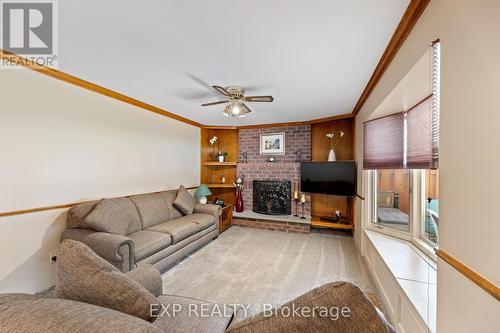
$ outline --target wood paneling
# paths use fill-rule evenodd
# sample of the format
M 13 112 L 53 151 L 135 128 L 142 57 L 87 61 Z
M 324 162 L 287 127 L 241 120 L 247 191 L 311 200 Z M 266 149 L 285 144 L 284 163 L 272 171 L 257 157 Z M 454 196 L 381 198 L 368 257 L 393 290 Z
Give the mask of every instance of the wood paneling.
M 377 173 L 377 192 L 393 192 L 398 193 L 399 197 L 399 204 L 398 209 L 409 215 L 410 209 L 410 170 L 404 169 L 398 169 L 396 170 L 379 170 Z
M 407 8 L 382 56 L 369 81 L 359 99 L 352 112 L 355 115 L 357 115 L 375 87 L 387 69 L 422 14 L 430 0 L 411 0 L 411 1 Z
M 225 181 L 223 184 L 228 185 L 233 184 L 236 179 L 236 169 L 237 171 L 236 165 L 230 166 L 223 165 L 221 166 L 203 166 L 202 165 L 200 183 L 209 185 L 216 184 L 214 185 L 222 184 L 220 181 L 221 179 L 221 175 L 224 175 Z
M 462 274 L 471 281 L 480 287 L 492 296 L 498 301 L 500 301 L 500 288 L 470 268 L 466 265 L 443 250 L 436 248 L 435 251 L 436 255 L 454 268 Z
M 439 174 L 438 170 L 426 170 L 426 198 L 437 199 L 439 198 Z
M 320 162 L 321 161 L 327 161 L 330 148 L 330 140 L 326 136 L 327 133 L 335 133 L 336 138 L 340 131 L 344 132 L 345 134 L 335 149 L 337 160 L 354 160 L 353 149 L 353 137 L 352 133 L 353 125 L 353 118 L 349 119 L 330 121 L 314 124 L 311 126 L 312 136 L 311 142 L 312 148 L 312 161 Z
M 216 162 L 215 155 L 220 146 L 221 152 L 227 152 L 226 161 L 229 162 L 237 162 L 238 158 L 238 149 L 239 141 L 238 130 L 232 129 L 209 129 L 201 128 L 201 162 Z M 213 136 L 217 136 L 217 142 L 212 146 L 210 146 L 209 141 Z
M 54 78 L 109 97 L 154 113 L 174 119 L 197 127 L 203 127 L 200 123 L 193 121 L 160 108 L 151 105 L 133 98 L 95 84 L 65 73 L 55 69 L 36 64 L 25 58 L 0 49 L 0 59 L 5 59 L 14 64 L 25 67 L 43 74 L 50 76 Z
M 311 194 L 311 211 L 313 216 L 334 216 L 335 211 L 338 210 L 341 212 L 342 216 L 346 217 L 348 211 L 347 198 L 345 197 L 328 195 L 320 194 Z
M 330 141 L 326 136 L 327 133 L 334 133 L 336 137 L 340 131 L 345 133 L 344 137 L 339 142 L 335 149 L 337 161 L 354 159 L 354 148 L 355 144 L 354 131 L 355 122 L 353 117 L 343 119 L 331 120 L 311 124 L 311 132 L 312 161 L 319 162 L 327 161 L 330 148 Z M 311 194 L 311 213 L 313 216 L 313 220 L 318 220 L 322 216 L 333 216 L 336 210 L 340 211 L 342 216 L 348 218 L 350 225 L 346 228 L 351 230 L 354 226 L 354 199 L 341 196 L 337 196 L 318 194 Z M 328 222 L 322 222 L 321 226 L 328 225 Z M 329 225 L 335 227 L 334 223 Z

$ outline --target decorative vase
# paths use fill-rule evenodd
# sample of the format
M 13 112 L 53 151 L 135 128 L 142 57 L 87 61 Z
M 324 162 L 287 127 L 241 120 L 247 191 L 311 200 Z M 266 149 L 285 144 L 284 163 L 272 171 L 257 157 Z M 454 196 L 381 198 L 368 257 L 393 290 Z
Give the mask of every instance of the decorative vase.
M 239 189 L 237 189 L 236 200 L 236 212 L 243 212 L 244 210 L 244 205 L 242 195 L 242 191 Z
M 224 155 L 219 155 L 218 158 L 219 162 L 222 163 L 224 162 Z
M 336 161 L 336 155 L 334 149 L 330 149 L 329 151 L 328 160 L 329 162 Z

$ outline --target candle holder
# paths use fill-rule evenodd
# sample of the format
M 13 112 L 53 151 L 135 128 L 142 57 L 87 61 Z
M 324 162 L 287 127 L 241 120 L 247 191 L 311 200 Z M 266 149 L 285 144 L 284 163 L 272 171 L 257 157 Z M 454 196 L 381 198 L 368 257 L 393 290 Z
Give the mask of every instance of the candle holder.
M 302 216 L 299 218 L 304 219 L 305 219 L 305 215 L 304 213 L 305 209 L 306 197 L 304 193 L 302 193 L 301 196 L 300 203 L 301 201 L 302 209 Z
M 296 217 L 299 217 L 298 210 L 299 197 L 299 193 L 296 189 L 293 194 L 293 198 L 295 203 L 295 214 L 292 216 Z
M 295 203 L 295 214 L 292 216 L 296 217 L 299 217 L 298 210 L 298 205 L 299 199 L 297 198 L 294 199 Z

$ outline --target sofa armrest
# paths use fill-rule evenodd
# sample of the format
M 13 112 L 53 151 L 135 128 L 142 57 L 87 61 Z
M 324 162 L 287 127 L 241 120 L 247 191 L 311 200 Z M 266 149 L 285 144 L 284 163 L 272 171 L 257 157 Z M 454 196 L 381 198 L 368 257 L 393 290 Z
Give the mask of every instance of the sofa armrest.
M 97 254 L 101 257 L 113 263 L 117 263 L 121 265 L 120 269 L 125 272 L 132 270 L 135 264 L 135 254 L 133 241 L 128 237 L 120 235 L 103 232 L 98 232 L 91 229 L 83 229 L 78 228 L 74 229 L 65 229 L 61 236 L 61 240 L 70 239 L 81 242 L 87 245 Z
M 213 216 L 217 218 L 218 219 L 221 213 L 222 209 L 219 205 L 209 204 L 201 204 L 197 203 L 194 208 L 193 214 L 194 213 L 205 214 Z
M 162 294 L 162 281 L 160 272 L 157 268 L 150 264 L 145 264 L 139 266 L 135 269 L 125 274 L 128 277 L 137 282 L 141 285 L 156 297 Z

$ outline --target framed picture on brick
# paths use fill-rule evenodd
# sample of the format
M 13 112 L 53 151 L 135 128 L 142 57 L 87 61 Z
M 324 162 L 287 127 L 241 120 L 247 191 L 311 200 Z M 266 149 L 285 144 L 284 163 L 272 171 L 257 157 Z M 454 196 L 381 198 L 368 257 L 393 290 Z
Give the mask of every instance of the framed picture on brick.
M 260 155 L 285 155 L 285 132 L 277 133 L 260 134 Z

